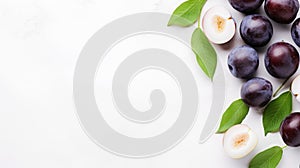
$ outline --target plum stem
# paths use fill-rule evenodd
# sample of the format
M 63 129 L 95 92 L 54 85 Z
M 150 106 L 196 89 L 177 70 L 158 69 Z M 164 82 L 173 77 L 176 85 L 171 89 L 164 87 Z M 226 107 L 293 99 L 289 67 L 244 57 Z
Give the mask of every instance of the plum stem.
M 200 16 L 198 19 L 198 28 L 200 28 Z
M 287 78 L 280 86 L 275 92 L 273 95 L 273 97 L 277 97 L 276 96 L 278 93 L 288 81 L 290 78 Z

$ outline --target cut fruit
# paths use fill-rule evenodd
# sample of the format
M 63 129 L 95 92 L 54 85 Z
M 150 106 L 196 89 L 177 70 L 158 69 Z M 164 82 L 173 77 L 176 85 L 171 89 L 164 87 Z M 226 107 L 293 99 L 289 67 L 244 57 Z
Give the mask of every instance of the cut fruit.
M 253 151 L 257 144 L 258 140 L 257 135 L 246 125 L 240 124 L 232 127 L 224 134 L 223 142 L 223 146 L 226 153 L 232 158 L 237 159 L 242 158 L 249 154 L 252 150 Z
M 232 39 L 234 37 L 236 29 L 236 25 L 235 22 L 230 13 L 227 9 L 221 6 L 216 6 L 211 8 L 205 13 L 205 14 L 203 18 L 202 23 L 203 30 L 208 39 L 213 43 L 218 44 L 222 44 L 226 43 Z
M 299 75 L 292 81 L 291 86 L 291 91 L 292 93 L 295 97 L 298 102 L 300 102 L 300 75 Z

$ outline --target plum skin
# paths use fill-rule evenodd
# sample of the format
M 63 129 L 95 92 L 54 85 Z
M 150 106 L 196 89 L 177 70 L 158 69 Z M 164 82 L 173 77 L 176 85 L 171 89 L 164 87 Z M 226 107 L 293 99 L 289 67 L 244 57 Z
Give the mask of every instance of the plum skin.
M 249 106 L 254 107 L 263 107 L 271 100 L 273 92 L 273 88 L 271 83 L 267 80 L 262 78 L 255 77 L 257 78 L 253 78 L 248 81 L 242 86 L 241 93 L 241 97 L 244 102 Z
M 262 47 L 266 45 L 271 39 L 273 35 L 273 27 L 270 21 L 270 20 L 263 16 L 256 14 L 252 15 L 249 15 L 244 18 L 241 23 L 240 28 L 240 34 L 245 43 L 253 47 Z
M 299 48 L 300 46 L 300 18 L 299 18 L 297 19 L 296 19 L 292 26 L 291 31 L 292 38 L 295 43 Z
M 229 2 L 233 8 L 240 12 L 247 14 L 249 14 L 253 12 L 261 6 L 264 0 L 246 0 L 248 1 L 242 0 L 229 0 Z
M 290 114 L 288 117 L 287 116 L 281 124 L 280 129 L 280 133 L 282 138 L 286 145 L 293 147 L 299 147 L 300 145 L 300 113 L 298 112 Z
M 299 10 L 299 4 L 298 0 L 266 0 L 264 8 L 266 13 L 270 18 L 276 22 L 283 24 L 288 24 L 292 22 L 296 17 Z
M 265 61 L 265 66 L 270 75 L 271 75 L 276 78 L 284 79 L 288 78 L 294 74 L 297 70 L 299 65 L 299 54 L 295 47 L 288 43 L 283 42 L 279 42 L 274 44 L 269 47 L 265 56 L 264 63 Z
M 259 65 L 259 59 L 258 54 L 256 51 L 256 50 L 249 46 L 245 45 L 236 48 L 232 50 L 228 57 L 228 65 L 229 69 L 233 76 L 237 77 L 238 78 L 247 79 L 253 76 L 255 73 Z

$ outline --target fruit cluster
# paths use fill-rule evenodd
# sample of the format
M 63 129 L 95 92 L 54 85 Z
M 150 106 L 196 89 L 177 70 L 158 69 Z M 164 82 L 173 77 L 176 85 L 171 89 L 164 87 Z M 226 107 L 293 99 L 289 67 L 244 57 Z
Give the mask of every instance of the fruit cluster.
M 273 93 L 273 88 L 271 82 L 261 77 L 254 77 L 259 65 L 259 57 L 256 49 L 267 45 L 270 41 L 273 35 L 273 27 L 270 19 L 280 24 L 289 24 L 293 22 L 291 30 L 291 36 L 296 45 L 300 48 L 300 18 L 296 19 L 299 9 L 299 4 L 298 0 L 264 0 L 230 0 L 228 1 L 234 9 L 246 15 L 241 22 L 239 29 L 240 35 L 243 40 L 246 44 L 233 49 L 230 53 L 227 61 L 229 70 L 234 77 L 248 80 L 243 85 L 241 89 L 241 99 L 247 107 L 263 108 L 270 105 Z M 273 44 L 268 47 L 264 57 L 264 64 L 267 71 L 271 76 L 280 79 L 285 79 L 284 85 L 295 73 L 298 69 L 299 63 L 299 54 L 296 48 L 291 44 L 282 41 Z M 223 44 L 228 42 L 234 37 L 236 29 L 236 23 L 230 13 L 226 8 L 220 6 L 216 6 L 209 9 L 204 15 L 202 22 L 203 31 L 207 37 L 212 43 L 219 44 Z M 234 124 L 231 123 L 231 127 L 225 129 L 220 127 L 219 133 L 225 133 L 223 143 L 226 153 L 233 158 L 240 158 L 245 156 L 255 148 L 257 141 L 257 136 L 248 126 L 240 124 L 242 120 Z M 300 147 L 300 113 L 296 112 L 284 117 L 285 118 L 280 125 L 280 133 L 284 142 L 290 147 Z M 296 77 L 291 86 L 291 91 L 298 101 L 300 100 L 298 95 L 300 92 L 300 77 Z M 260 8 L 264 1 L 264 10 L 269 18 L 256 13 L 259 7 Z M 223 117 L 228 119 L 230 109 L 224 113 Z M 231 122 L 222 121 L 221 124 L 227 125 Z M 228 108 L 234 109 L 235 104 Z M 256 163 L 250 164 L 249 168 Z M 262 152 L 258 157 L 264 155 Z M 275 96 L 280 89 L 275 92 Z
M 250 107 L 259 108 L 263 111 L 262 118 L 265 135 L 269 133 L 280 132 L 283 140 L 288 146 L 295 147 L 300 146 L 300 113 L 296 112 L 292 113 L 293 109 L 293 94 L 300 103 L 300 75 L 294 79 L 290 86 L 290 90 L 283 93 L 276 97 L 277 94 L 293 75 L 297 71 L 299 64 L 299 54 L 296 48 L 291 44 L 282 41 L 269 45 L 264 57 L 264 64 L 266 69 L 270 75 L 276 78 L 284 80 L 283 84 L 273 93 L 272 83 L 261 77 L 255 77 L 259 64 L 259 57 L 256 49 L 268 45 L 272 38 L 273 34 L 273 27 L 270 19 L 279 24 L 289 24 L 293 22 L 291 29 L 291 36 L 296 45 L 300 48 L 300 18 L 296 19 L 299 9 L 299 4 L 298 0 L 228 0 L 231 6 L 238 11 L 246 15 L 241 22 L 239 29 L 240 35 L 243 40 L 246 44 L 233 49 L 228 57 L 228 67 L 233 76 L 248 81 L 242 86 L 241 93 L 241 98 L 233 102 L 224 113 L 217 133 L 224 133 L 223 144 L 225 152 L 232 158 L 240 158 L 249 154 L 256 146 L 258 139 L 255 132 L 250 129 L 247 125 L 241 124 L 247 115 Z M 236 33 L 236 21 L 227 9 L 222 6 L 216 6 L 211 8 L 203 15 L 202 24 L 200 18 L 203 6 L 206 4 L 207 0 L 187 0 L 178 6 L 174 11 L 168 23 L 168 27 L 174 25 L 184 27 L 191 26 L 198 21 L 198 27 L 193 31 L 191 42 L 191 48 L 195 54 L 198 65 L 209 78 L 213 81 L 217 63 L 217 54 L 211 43 L 218 44 L 224 44 L 232 40 Z M 274 146 L 256 155 L 249 164 L 249 168 L 276 168 L 282 158 L 283 150 L 287 147 Z M 267 17 L 259 14 L 258 10 L 263 4 Z

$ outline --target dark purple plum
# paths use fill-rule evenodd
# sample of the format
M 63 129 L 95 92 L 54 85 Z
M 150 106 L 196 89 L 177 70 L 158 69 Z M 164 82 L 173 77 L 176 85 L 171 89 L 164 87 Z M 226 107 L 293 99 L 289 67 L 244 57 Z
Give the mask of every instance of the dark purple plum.
M 242 86 L 241 93 L 241 97 L 244 102 L 248 105 L 252 107 L 263 107 L 271 100 L 273 92 L 273 88 L 271 83 L 267 80 L 262 78 L 252 78 L 252 79 L 248 81 Z
M 273 35 L 273 27 L 270 21 L 266 17 L 259 15 L 255 14 L 253 15 L 249 15 L 244 18 L 240 26 L 240 34 L 245 43 L 253 47 L 262 47 L 266 45 L 271 39 Z
M 285 119 L 282 123 L 280 129 L 280 133 L 282 138 L 286 145 L 293 147 L 299 147 L 300 145 L 300 114 L 298 111 L 297 113 L 293 113 L 286 118 Z
M 283 24 L 288 24 L 292 22 L 296 17 L 299 10 L 299 4 L 298 0 L 266 0 L 265 2 L 265 6 L 264 6 L 266 14 L 273 20 L 276 22 Z
M 257 53 L 256 50 L 249 46 L 248 46 L 244 45 L 246 46 L 241 46 L 236 48 L 232 50 L 228 57 L 228 61 L 227 61 L 229 69 L 233 76 L 240 78 L 247 79 L 253 76 L 255 73 L 258 67 L 259 63 L 259 58 Z
M 229 2 L 233 8 L 240 12 L 247 14 L 252 13 L 261 6 L 264 0 L 229 0 Z
M 291 29 L 291 33 L 293 41 L 295 42 L 298 47 L 300 47 L 300 18 L 298 18 L 293 24 Z
M 294 48 L 291 44 L 284 42 L 279 42 L 274 44 L 269 47 L 265 56 L 264 63 L 265 61 L 265 66 L 270 75 L 271 75 L 276 78 L 286 79 L 293 75 L 297 70 L 299 65 L 299 54 L 295 47 Z

